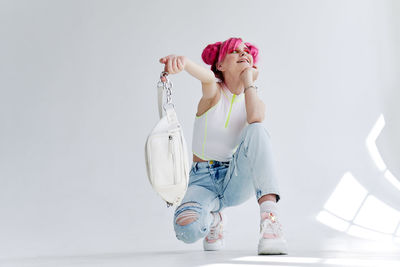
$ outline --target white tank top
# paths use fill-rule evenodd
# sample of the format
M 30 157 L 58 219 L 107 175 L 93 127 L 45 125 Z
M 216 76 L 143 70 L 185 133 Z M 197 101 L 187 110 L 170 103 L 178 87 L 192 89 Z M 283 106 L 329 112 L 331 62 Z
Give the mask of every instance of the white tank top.
M 192 152 L 198 157 L 204 160 L 230 161 L 239 144 L 240 135 L 244 127 L 248 125 L 247 120 L 247 115 L 245 105 L 245 98 L 244 93 L 237 95 L 231 93 L 224 83 L 221 83 L 222 90 L 218 103 L 200 116 L 196 116 L 194 124 L 192 144 Z

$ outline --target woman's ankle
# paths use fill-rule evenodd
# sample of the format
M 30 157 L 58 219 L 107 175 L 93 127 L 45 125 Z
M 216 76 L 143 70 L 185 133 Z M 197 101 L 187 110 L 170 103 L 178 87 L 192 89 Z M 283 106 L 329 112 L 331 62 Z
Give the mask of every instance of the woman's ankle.
M 276 194 L 268 194 L 266 195 L 265 195 L 261 197 L 258 199 L 258 203 L 261 205 L 262 203 L 266 201 L 270 201 L 277 202 Z

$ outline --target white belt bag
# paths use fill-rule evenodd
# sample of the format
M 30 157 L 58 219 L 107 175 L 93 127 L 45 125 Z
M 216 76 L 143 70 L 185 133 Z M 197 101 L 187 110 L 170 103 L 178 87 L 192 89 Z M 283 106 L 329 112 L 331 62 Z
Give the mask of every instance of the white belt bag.
M 161 72 L 160 81 L 157 86 L 158 88 L 158 105 L 160 120 L 155 126 L 147 138 L 145 146 L 145 154 L 147 174 L 150 182 L 153 188 L 161 197 L 166 202 L 168 207 L 175 206 L 180 204 L 186 192 L 189 178 L 189 165 L 187 147 L 183 132 L 175 111 L 174 106 L 171 102 L 171 96 L 172 82 L 167 79 L 168 72 Z M 166 102 L 164 103 L 163 99 L 164 91 L 166 94 Z

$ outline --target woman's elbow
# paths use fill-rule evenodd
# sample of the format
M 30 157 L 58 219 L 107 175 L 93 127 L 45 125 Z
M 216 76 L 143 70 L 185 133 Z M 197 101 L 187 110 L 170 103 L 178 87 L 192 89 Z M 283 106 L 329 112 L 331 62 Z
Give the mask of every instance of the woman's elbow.
M 255 115 L 249 116 L 247 117 L 247 121 L 249 124 L 256 123 L 260 123 L 264 121 L 265 115 L 263 114 L 259 114 Z
M 251 110 L 247 114 L 247 121 L 249 124 L 258 122 L 259 123 L 263 121 L 264 121 L 265 117 L 265 105 L 261 100 L 262 105 L 258 108 Z

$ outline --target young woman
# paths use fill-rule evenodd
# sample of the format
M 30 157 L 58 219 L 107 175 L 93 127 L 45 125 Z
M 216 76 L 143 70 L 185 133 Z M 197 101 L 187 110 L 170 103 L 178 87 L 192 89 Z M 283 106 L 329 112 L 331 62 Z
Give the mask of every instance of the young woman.
M 204 250 L 217 250 L 223 247 L 223 224 L 226 220 L 222 212 L 224 208 L 241 204 L 255 194 L 260 206 L 260 238 L 258 246 L 258 254 L 287 254 L 287 247 L 278 218 L 277 203 L 280 199 L 277 180 L 272 162 L 271 146 L 269 133 L 262 124 L 265 116 L 265 105 L 257 94 L 257 88 L 254 83 L 258 76 L 258 70 L 255 64 L 258 58 L 258 49 L 252 44 L 243 42 L 241 38 L 231 38 L 223 42 L 217 42 L 206 47 L 202 54 L 202 58 L 205 63 L 211 66 L 211 70 L 198 65 L 183 56 L 170 55 L 160 59 L 160 63 L 165 64 L 165 70 L 170 74 L 178 73 L 184 70 L 202 82 L 202 97 L 199 102 L 194 125 L 192 145 L 193 155 L 193 164 L 191 168 L 188 189 L 180 206 L 176 209 L 174 219 L 174 227 L 177 238 L 187 243 L 192 243 L 203 237 Z

